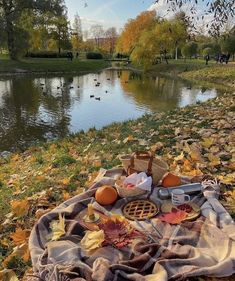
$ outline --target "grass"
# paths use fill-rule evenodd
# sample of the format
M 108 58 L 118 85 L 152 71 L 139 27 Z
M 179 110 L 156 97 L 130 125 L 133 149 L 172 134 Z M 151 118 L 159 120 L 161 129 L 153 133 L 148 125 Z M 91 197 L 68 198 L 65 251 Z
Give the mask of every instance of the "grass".
M 227 65 L 219 65 L 214 61 L 210 61 L 208 65 L 205 65 L 205 61 L 200 59 L 196 59 L 186 60 L 186 62 L 182 59 L 178 60 L 169 60 L 169 64 L 163 63 L 152 66 L 147 72 L 151 74 L 155 74 L 159 73 L 164 75 L 177 76 L 181 77 L 181 78 L 197 82 L 197 81 L 205 83 L 213 83 L 218 84 L 219 87 L 230 87 L 235 88 L 235 63 L 231 62 Z
M 56 59 L 42 59 L 38 58 L 22 59 L 18 61 L 13 61 L 9 59 L 5 56 L 0 56 L 0 74 L 12 73 L 29 72 L 84 72 L 88 72 L 97 71 L 109 66 L 110 65 L 107 61 L 101 60 L 82 60 L 74 59 L 72 62 L 62 58 Z

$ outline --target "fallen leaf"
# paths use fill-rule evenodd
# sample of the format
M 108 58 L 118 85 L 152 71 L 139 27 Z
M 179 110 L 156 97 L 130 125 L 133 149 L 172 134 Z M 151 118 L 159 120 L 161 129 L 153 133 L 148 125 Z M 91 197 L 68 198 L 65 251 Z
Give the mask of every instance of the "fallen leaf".
M 0 271 L 0 280 L 3 281 L 19 281 L 19 280 L 16 275 L 14 271 L 10 269 L 2 269 L 4 270 Z
M 146 140 L 142 139 L 138 139 L 139 143 L 139 145 L 143 146 L 147 146 L 148 144 L 148 142 Z
M 60 213 L 59 216 L 59 220 L 54 220 L 50 223 L 50 227 L 52 231 L 52 233 L 51 240 L 54 241 L 58 240 L 58 239 L 66 233 L 65 230 L 65 220 L 64 215 L 63 217 Z
M 158 217 L 161 221 L 163 221 L 167 222 L 171 224 L 179 224 L 187 217 L 187 213 L 184 211 L 180 211 L 174 208 L 172 208 L 172 212 L 163 214 Z
M 20 217 L 24 216 L 28 214 L 29 207 L 29 203 L 27 199 L 23 199 L 25 200 L 15 200 L 11 201 L 12 212 L 18 217 Z
M 101 167 L 102 163 L 103 162 L 99 159 L 97 159 L 93 161 L 93 166 L 98 168 Z
M 96 231 L 86 231 L 86 233 L 82 240 L 81 241 L 81 246 L 88 251 L 96 249 L 100 247 L 102 247 L 101 246 L 105 239 L 104 231 L 103 230 L 100 230 Z
M 68 185 L 70 183 L 70 179 L 71 178 L 67 177 L 63 179 L 62 179 L 61 183 L 64 185 Z
M 17 228 L 15 232 L 9 236 L 13 239 L 13 243 L 16 245 L 20 245 L 26 242 L 29 236 L 29 230 L 24 230 L 21 228 Z
M 157 142 L 157 143 L 153 145 L 150 147 L 151 151 L 155 152 L 162 149 L 163 147 L 163 143 L 161 142 Z
M 220 158 L 217 156 L 211 153 L 210 152 L 207 156 L 209 161 L 211 162 L 209 164 L 212 166 L 217 166 L 221 164 Z
M 180 152 L 182 153 L 176 157 L 174 157 L 174 159 L 176 162 L 184 160 L 185 156 L 184 157 L 184 152 Z
M 202 142 L 201 143 L 202 147 L 207 148 L 208 148 L 213 145 L 214 141 L 214 139 L 212 138 L 204 138 Z
M 122 143 L 127 144 L 125 143 L 129 142 L 137 140 L 131 135 L 130 135 L 122 141 L 124 142 Z

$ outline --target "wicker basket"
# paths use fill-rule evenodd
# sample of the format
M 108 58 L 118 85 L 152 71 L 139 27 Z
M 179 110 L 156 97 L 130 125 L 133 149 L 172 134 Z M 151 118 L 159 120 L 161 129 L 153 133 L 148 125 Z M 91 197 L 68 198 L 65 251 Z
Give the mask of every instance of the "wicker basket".
M 142 189 L 135 187 L 137 188 L 129 189 L 125 188 L 122 186 L 123 182 L 124 181 L 116 181 L 115 186 L 120 197 L 124 198 L 127 197 L 139 196 L 145 194 L 146 192 L 147 191 Z
M 154 185 L 159 184 L 158 183 L 162 178 L 164 174 L 168 171 L 169 167 L 168 167 L 167 163 L 160 159 L 155 157 L 149 152 L 136 152 L 130 155 L 124 155 L 119 158 L 120 159 L 125 170 L 127 174 L 128 175 L 129 175 L 135 172 L 146 172 L 147 176 L 152 176 L 153 182 Z

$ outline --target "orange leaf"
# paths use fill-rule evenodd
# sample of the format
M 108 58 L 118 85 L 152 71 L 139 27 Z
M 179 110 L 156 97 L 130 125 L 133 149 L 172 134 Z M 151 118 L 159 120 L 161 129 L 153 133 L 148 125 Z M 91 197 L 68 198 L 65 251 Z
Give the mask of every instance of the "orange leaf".
M 27 215 L 29 208 L 29 203 L 27 199 L 23 199 L 25 200 L 15 200 L 11 201 L 12 212 L 16 215 L 16 216 L 21 217 L 25 215 Z
M 14 233 L 9 236 L 13 239 L 13 243 L 18 246 L 19 245 L 21 245 L 26 242 L 29 236 L 29 232 L 28 230 L 24 230 L 20 228 L 17 228 L 15 232 L 16 233 Z
M 172 208 L 172 212 L 170 213 L 166 213 L 159 216 L 159 219 L 162 221 L 169 222 L 167 223 L 174 224 L 179 224 L 187 217 L 187 213 L 184 211 L 180 211 L 174 208 Z

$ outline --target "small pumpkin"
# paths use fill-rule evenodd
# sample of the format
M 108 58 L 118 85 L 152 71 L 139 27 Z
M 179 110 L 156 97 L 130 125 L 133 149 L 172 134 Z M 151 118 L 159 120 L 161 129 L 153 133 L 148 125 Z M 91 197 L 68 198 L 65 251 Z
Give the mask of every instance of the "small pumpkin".
M 112 204 L 117 200 L 118 196 L 116 189 L 114 187 L 107 185 L 103 185 L 105 186 L 102 186 L 97 189 L 95 194 L 95 198 L 98 203 L 102 205 L 108 205 Z
M 171 173 L 168 173 L 163 177 L 162 182 L 162 186 L 167 188 L 168 187 L 172 187 L 181 185 L 181 178 L 178 176 Z

